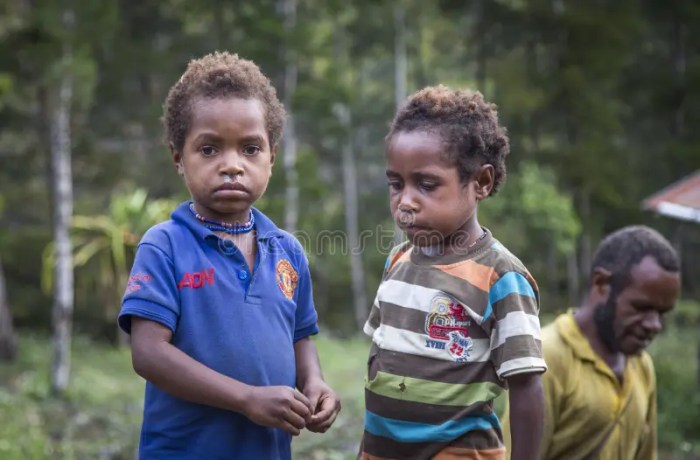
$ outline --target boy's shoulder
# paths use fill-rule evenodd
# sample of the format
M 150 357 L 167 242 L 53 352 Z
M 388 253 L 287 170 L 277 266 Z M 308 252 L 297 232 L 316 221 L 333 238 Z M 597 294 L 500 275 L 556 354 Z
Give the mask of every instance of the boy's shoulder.
M 488 245 L 479 255 L 475 261 L 484 265 L 490 266 L 495 272 L 499 276 L 509 272 L 516 272 L 529 276 L 529 272 L 526 266 L 521 260 L 496 238 L 493 235 Z
M 409 251 L 412 247 L 411 243 L 408 241 L 404 241 L 393 247 L 390 251 L 385 263 L 384 273 L 388 273 L 395 264 L 403 257 L 408 257 Z
M 257 208 L 253 208 L 253 211 L 256 223 L 256 230 L 258 233 L 258 238 L 273 240 L 277 243 L 270 249 L 274 250 L 275 245 L 281 247 L 285 254 L 291 258 L 295 265 L 307 263 L 307 257 L 303 245 L 296 236 L 289 232 L 278 227 L 270 218 Z
M 296 236 L 286 230 L 278 229 L 279 235 L 278 240 L 286 251 L 296 260 L 307 260 L 306 252 L 302 244 Z
M 169 220 L 158 223 L 148 229 L 141 238 L 139 245 L 146 244 L 150 244 L 162 248 L 166 245 L 169 246 L 174 235 L 182 232 L 182 226 L 170 218 Z

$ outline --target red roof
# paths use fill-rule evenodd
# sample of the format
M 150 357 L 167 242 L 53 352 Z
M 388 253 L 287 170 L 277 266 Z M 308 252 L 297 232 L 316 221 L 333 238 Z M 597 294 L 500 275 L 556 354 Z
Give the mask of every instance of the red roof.
M 694 173 L 665 188 L 644 200 L 642 204 L 643 208 L 667 216 L 679 219 L 700 222 L 700 169 Z

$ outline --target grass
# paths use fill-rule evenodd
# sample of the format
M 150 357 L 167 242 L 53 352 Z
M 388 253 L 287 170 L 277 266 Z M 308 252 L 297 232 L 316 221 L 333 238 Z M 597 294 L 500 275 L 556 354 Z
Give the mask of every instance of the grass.
M 659 448 L 662 459 L 693 460 L 700 460 L 700 397 L 698 377 L 698 362 L 700 350 L 698 327 L 680 327 L 670 320 L 667 328 L 650 346 L 649 351 L 653 358 L 657 375 Z
M 305 431 L 293 442 L 294 458 L 313 460 L 350 460 L 356 457 L 362 430 L 364 415 L 364 375 L 369 347 L 369 339 L 360 338 L 343 341 L 320 337 L 316 342 L 325 378 L 340 397 L 342 402 L 342 410 L 333 426 L 325 434 L 317 434 Z
M 27 335 L 21 337 L 19 359 L 11 365 L 0 365 L 0 460 L 46 459 L 99 459 L 122 460 L 135 458 L 138 442 L 142 411 L 144 383 L 132 370 L 129 351 L 96 343 L 80 337 L 74 339 L 72 348 L 73 358 L 70 387 L 65 397 L 58 399 L 50 396 L 49 379 L 51 341 L 46 338 Z M 364 369 L 369 343 L 362 339 L 340 341 L 322 337 L 316 340 L 326 377 L 342 398 L 343 409 L 334 426 L 324 434 L 305 432 L 293 441 L 294 458 L 317 460 L 354 458 L 361 432 L 363 416 L 363 385 Z
M 20 342 L 20 358 L 12 366 L 0 365 L 0 412 L 4 421 L 0 424 L 0 458 L 9 460 L 20 459 L 133 459 L 137 443 L 142 406 L 143 382 L 133 372 L 128 351 L 104 346 L 79 338 L 74 339 L 71 383 L 65 397 L 60 399 L 51 397 L 49 388 L 50 340 L 32 336 L 23 336 Z
M 133 459 L 137 448 L 143 399 L 143 382 L 132 370 L 128 350 L 114 348 L 79 337 L 74 339 L 71 383 L 66 398 L 56 399 L 49 395 L 50 339 L 25 334 L 20 340 L 20 358 L 13 365 L 0 365 L 0 458 L 4 460 L 45 459 Z M 662 460 L 700 460 L 700 396 L 696 388 L 698 335 L 696 330 L 671 325 L 650 348 L 656 364 L 659 390 L 659 441 Z M 338 340 L 323 336 L 316 339 L 326 380 L 341 396 L 343 409 L 334 426 L 325 434 L 304 433 L 293 441 L 294 458 L 309 460 L 347 460 L 355 458 L 362 430 L 363 410 L 363 381 L 369 344 L 367 339 Z

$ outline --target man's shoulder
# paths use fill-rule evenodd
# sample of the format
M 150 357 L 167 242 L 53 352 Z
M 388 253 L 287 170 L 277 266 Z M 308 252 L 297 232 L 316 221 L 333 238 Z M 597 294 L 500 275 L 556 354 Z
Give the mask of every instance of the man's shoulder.
M 541 329 L 541 337 L 543 354 L 548 366 L 550 373 L 557 368 L 570 365 L 575 355 L 569 343 L 564 339 L 560 329 L 561 323 L 566 320 L 567 314 L 562 314 Z

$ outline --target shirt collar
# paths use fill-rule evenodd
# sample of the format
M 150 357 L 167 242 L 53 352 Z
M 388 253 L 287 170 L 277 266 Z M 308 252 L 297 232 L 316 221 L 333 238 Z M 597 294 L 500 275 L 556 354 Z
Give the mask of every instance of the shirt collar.
M 617 382 L 617 379 L 610 368 L 596 352 L 592 348 L 589 342 L 574 319 L 574 309 L 569 309 L 566 314 L 561 315 L 556 320 L 556 326 L 560 335 L 565 342 L 571 347 L 573 354 L 582 360 L 591 362 L 597 370 L 609 376 Z M 624 372 L 627 373 L 627 368 Z
M 204 240 L 217 240 L 221 238 L 218 235 L 210 230 L 199 221 L 195 217 L 189 208 L 191 201 L 185 201 L 179 205 L 171 214 L 172 219 L 188 228 L 194 234 L 198 237 Z M 252 211 L 255 221 L 255 228 L 258 241 L 264 241 L 269 239 L 282 237 L 283 235 L 280 229 L 266 216 L 260 211 L 253 207 Z
M 594 362 L 600 359 L 592 349 L 588 340 L 584 335 L 573 316 L 574 310 L 570 308 L 567 313 L 560 316 L 556 321 L 556 326 L 562 338 L 571 348 L 574 354 L 581 359 Z
M 463 261 L 463 260 L 473 258 L 485 250 L 492 245 L 494 240 L 490 231 L 486 227 L 481 227 L 483 231 L 482 236 L 473 243 L 473 246 L 457 252 L 448 254 L 441 254 L 431 255 L 421 250 L 415 250 L 416 248 L 410 245 L 406 246 L 410 252 L 410 260 L 414 263 L 420 265 L 447 265 Z

